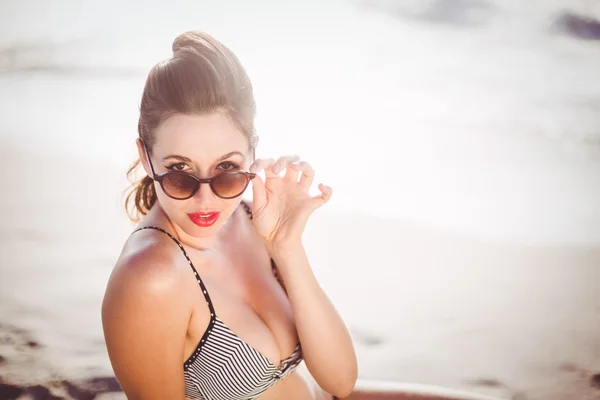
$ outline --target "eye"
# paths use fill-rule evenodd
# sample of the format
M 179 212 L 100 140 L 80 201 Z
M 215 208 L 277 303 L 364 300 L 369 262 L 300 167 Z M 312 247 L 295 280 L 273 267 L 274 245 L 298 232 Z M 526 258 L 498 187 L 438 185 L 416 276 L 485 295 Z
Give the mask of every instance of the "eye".
M 172 164 L 166 167 L 168 169 L 174 171 L 184 171 L 187 166 L 185 163 L 182 162 L 178 163 Z
M 237 164 L 229 161 L 227 161 L 220 164 L 219 164 L 218 168 L 224 170 L 229 170 L 238 169 L 241 167 Z

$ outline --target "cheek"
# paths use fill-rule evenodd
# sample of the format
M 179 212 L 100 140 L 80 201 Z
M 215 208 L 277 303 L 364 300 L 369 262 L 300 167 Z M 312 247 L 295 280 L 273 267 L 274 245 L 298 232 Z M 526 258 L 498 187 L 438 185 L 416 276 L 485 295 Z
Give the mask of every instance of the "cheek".
M 194 203 L 196 202 L 195 198 L 197 195 L 185 200 L 180 200 L 174 199 L 166 195 L 160 186 L 155 186 L 157 197 L 163 209 L 169 213 L 169 217 L 178 217 L 177 213 L 182 213 L 195 211 Z
M 235 211 L 239 205 L 241 200 L 240 198 L 236 198 L 234 199 L 226 200 L 222 200 L 222 204 L 220 209 L 222 210 L 222 219 L 227 218 L 229 218 Z
M 218 229 L 228 221 L 230 220 L 238 207 L 239 207 L 241 199 L 237 198 L 236 199 L 226 200 L 222 200 L 219 205 L 215 204 L 215 208 L 221 211 L 220 217 L 216 227 Z
M 186 201 L 179 200 L 173 199 L 167 196 L 160 188 L 157 192 L 157 197 L 163 210 L 165 211 L 170 218 L 175 217 L 184 210 L 185 205 Z

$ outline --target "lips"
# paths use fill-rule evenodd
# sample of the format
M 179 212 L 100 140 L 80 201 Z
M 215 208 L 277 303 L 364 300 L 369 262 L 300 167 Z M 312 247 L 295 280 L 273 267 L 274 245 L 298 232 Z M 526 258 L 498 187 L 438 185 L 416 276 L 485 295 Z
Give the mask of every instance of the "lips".
M 214 224 L 218 220 L 220 213 L 215 211 L 213 212 L 201 212 L 189 213 L 187 214 L 191 221 L 198 226 L 203 227 L 208 227 Z

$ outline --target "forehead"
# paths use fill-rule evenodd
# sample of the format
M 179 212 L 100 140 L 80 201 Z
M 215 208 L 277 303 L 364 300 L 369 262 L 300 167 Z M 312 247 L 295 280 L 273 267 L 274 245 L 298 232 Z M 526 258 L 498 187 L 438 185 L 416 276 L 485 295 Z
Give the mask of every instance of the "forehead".
M 232 151 L 241 151 L 244 155 L 248 148 L 248 141 L 245 136 L 224 113 L 217 112 L 203 115 L 176 114 L 163 121 L 155 131 L 155 144 L 153 149 L 160 157 L 169 154 L 175 154 L 185 156 L 198 161 L 204 160 L 209 161 Z

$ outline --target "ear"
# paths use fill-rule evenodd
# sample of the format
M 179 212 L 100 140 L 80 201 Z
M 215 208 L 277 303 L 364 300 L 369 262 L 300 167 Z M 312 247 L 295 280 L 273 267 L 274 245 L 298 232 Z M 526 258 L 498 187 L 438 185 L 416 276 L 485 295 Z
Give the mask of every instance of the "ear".
M 141 138 L 137 138 L 136 140 L 136 144 L 138 152 L 139 159 L 146 173 L 149 177 L 152 177 L 152 173 L 150 168 L 148 162 L 146 155 L 146 152 L 144 148 L 144 144 Z

